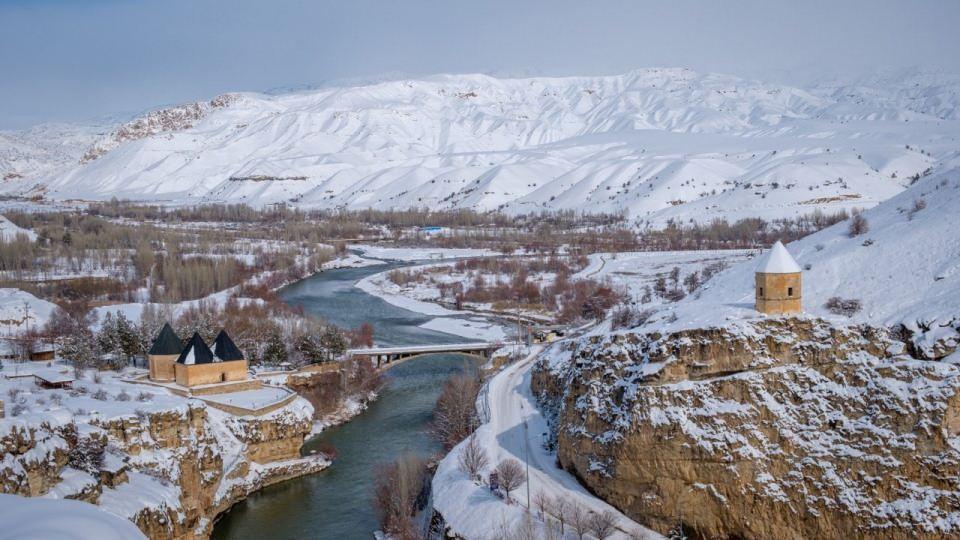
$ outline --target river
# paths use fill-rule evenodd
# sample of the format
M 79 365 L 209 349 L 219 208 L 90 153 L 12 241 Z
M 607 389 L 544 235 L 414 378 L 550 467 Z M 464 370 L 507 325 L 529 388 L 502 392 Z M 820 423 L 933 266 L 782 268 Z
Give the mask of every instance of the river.
M 426 356 L 399 365 L 386 372 L 387 384 L 377 400 L 364 412 L 346 424 L 331 428 L 306 443 L 303 450 L 305 454 L 323 442 L 334 446 L 339 453 L 332 466 L 320 473 L 268 487 L 237 504 L 217 522 L 212 535 L 214 539 L 370 539 L 379 524 L 371 503 L 374 477 L 379 464 L 390 462 L 405 451 L 427 456 L 440 451 L 440 446 L 424 433 L 443 381 L 452 374 L 470 367 L 473 362 L 459 355 L 438 354 Z M 431 318 L 389 304 L 352 286 L 362 277 L 402 265 L 392 264 L 372 267 L 329 270 L 282 289 L 281 298 L 290 305 L 303 307 L 306 312 L 323 318 L 342 327 L 356 327 L 365 321 L 374 325 L 376 343 L 388 345 L 463 342 L 463 337 L 417 328 Z

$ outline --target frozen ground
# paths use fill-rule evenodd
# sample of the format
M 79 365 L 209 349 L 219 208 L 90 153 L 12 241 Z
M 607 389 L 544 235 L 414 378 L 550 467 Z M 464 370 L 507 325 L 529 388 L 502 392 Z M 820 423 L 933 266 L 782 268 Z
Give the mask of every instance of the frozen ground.
M 142 540 L 146 538 L 140 530 L 131 522 L 101 510 L 93 505 L 75 500 L 57 499 L 27 498 L 14 495 L 0 494 L 0 540 Z
M 490 380 L 485 394 L 480 396 L 481 408 L 489 408 L 488 420 L 475 432 L 481 444 L 485 448 L 490 465 L 482 475 L 485 479 L 500 460 L 511 458 L 524 463 L 529 456 L 529 489 L 531 500 L 540 492 L 563 499 L 595 512 L 612 511 L 618 515 L 618 530 L 614 538 L 623 539 L 632 533 L 644 538 L 661 538 L 657 534 L 642 527 L 584 489 L 574 477 L 556 466 L 556 456 L 541 445 L 548 430 L 545 419 L 540 413 L 530 392 L 530 370 L 541 347 L 534 347 L 525 359 L 508 367 Z M 458 457 L 463 448 L 462 442 L 440 462 L 433 481 L 434 506 L 443 516 L 454 531 L 468 540 L 480 540 L 488 538 L 502 527 L 512 532 L 518 530 L 525 516 L 527 485 L 522 486 L 511 494 L 515 504 L 509 505 L 491 493 L 486 485 L 478 485 L 458 468 Z M 577 538 L 568 525 L 566 538 Z M 538 530 L 544 526 L 538 520 Z

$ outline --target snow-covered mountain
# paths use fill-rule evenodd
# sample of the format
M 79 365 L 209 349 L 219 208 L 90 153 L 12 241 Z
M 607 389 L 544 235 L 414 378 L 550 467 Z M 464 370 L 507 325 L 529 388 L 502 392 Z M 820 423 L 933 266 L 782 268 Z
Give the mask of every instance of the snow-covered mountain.
M 445 75 L 283 95 L 231 94 L 210 101 L 156 111 L 118 127 L 83 151 L 73 166 L 52 168 L 5 184 L 4 192 L 39 193 L 54 199 L 107 199 L 114 197 L 176 204 L 200 202 L 292 203 L 306 207 L 391 208 L 411 207 L 497 209 L 517 213 L 554 209 L 628 213 L 639 221 L 791 216 L 818 209 L 870 207 L 902 191 L 916 177 L 958 148 L 958 79 L 925 73 L 820 85 L 807 90 L 679 69 L 644 69 L 617 76 L 552 78 L 499 79 L 481 75 Z

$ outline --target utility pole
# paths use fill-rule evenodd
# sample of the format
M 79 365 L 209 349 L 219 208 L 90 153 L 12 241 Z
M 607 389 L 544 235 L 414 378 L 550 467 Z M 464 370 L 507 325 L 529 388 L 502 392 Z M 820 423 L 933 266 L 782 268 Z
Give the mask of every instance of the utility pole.
M 520 348 L 521 334 L 520 311 L 520 301 L 518 296 L 517 303 L 516 313 L 517 317 L 517 331 L 515 351 L 515 356 L 517 356 L 517 360 L 519 360 Z
M 524 441 L 526 476 L 526 488 L 527 508 L 527 512 L 530 513 L 530 493 L 529 470 L 529 446 L 528 427 L 526 419 L 524 417 Z

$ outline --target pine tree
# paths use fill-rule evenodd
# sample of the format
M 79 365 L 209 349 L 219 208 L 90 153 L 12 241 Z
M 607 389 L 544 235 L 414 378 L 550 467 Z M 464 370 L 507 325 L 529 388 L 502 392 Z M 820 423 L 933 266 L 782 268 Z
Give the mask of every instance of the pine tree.
M 262 357 L 262 363 L 270 365 L 277 365 L 287 361 L 288 355 L 282 334 L 275 331 L 268 334 L 266 345 Z

